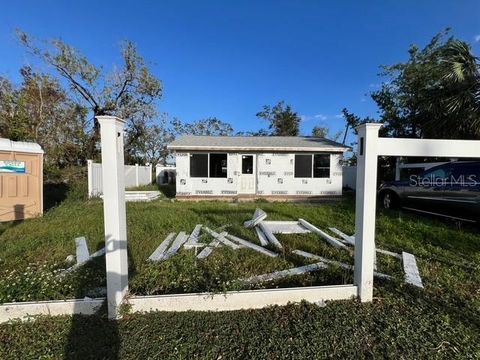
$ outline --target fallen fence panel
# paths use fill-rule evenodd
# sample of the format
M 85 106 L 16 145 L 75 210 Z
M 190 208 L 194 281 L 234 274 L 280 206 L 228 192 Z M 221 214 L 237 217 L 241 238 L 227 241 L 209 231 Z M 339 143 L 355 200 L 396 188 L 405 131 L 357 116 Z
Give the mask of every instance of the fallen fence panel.
M 187 240 L 186 245 L 192 245 L 198 243 L 198 238 L 200 234 L 202 227 L 202 225 L 201 224 L 197 224 Z
M 318 234 L 326 240 L 332 245 L 339 248 L 346 248 L 346 247 L 343 243 L 319 229 L 315 226 L 303 219 L 299 219 L 299 221 L 303 226 L 311 231 L 316 233 Z
M 272 257 L 276 257 L 279 255 L 269 250 L 245 240 L 230 234 L 227 234 L 226 237 L 231 239 L 232 240 L 237 242 L 244 246 L 259 252 L 265 255 Z
M 225 238 L 226 232 L 224 236 L 223 234 L 225 233 L 220 234 L 214 231 L 207 227 L 204 227 L 205 231 L 211 235 L 223 244 L 230 247 L 235 250 L 239 249 L 242 247 L 238 245 Z
M 405 274 L 405 282 L 407 283 L 423 289 L 424 288 L 415 257 L 414 255 L 406 252 L 402 252 L 403 266 Z
M 166 260 L 175 255 L 183 244 L 187 241 L 188 237 L 188 235 L 184 232 L 180 232 L 175 239 L 170 247 L 165 254 L 162 260 Z
M 269 228 L 270 231 L 274 234 L 297 234 L 310 233 L 311 231 L 307 229 L 297 221 L 263 221 L 262 223 Z
M 263 224 L 263 222 L 262 222 L 258 224 L 258 225 L 262 231 L 264 235 L 265 235 L 269 242 L 279 249 L 283 249 L 283 247 L 276 237 L 273 234 L 268 228 L 268 227 Z
M 174 231 L 167 236 L 164 240 L 150 256 L 148 260 L 153 261 L 161 261 L 165 255 L 167 249 L 175 236 L 175 235 Z
M 75 238 L 76 252 L 76 256 L 77 266 L 86 262 L 90 259 L 89 251 L 87 246 L 86 239 L 85 237 L 77 237 L 79 238 Z
M 246 221 L 244 224 L 245 227 L 249 228 L 254 227 L 264 220 L 267 216 L 267 214 L 262 210 L 258 208 L 257 208 L 254 213 L 252 220 Z
M 351 265 L 340 262 L 333 260 L 327 259 L 318 255 L 312 254 L 304 251 L 298 250 L 293 250 L 292 253 L 308 258 L 322 262 L 326 264 L 334 265 L 345 269 L 352 270 L 354 269 L 353 265 Z M 374 276 L 381 278 L 387 279 L 391 279 L 391 276 L 386 274 L 375 272 L 374 271 Z
M 256 233 L 261 245 L 263 246 L 267 246 L 269 244 L 268 240 L 265 235 L 262 231 L 257 225 L 255 228 Z
M 318 262 L 318 263 L 306 265 L 299 267 L 274 272 L 266 274 L 258 275 L 253 276 L 249 278 L 241 280 L 241 282 L 249 285 L 254 284 L 270 281 L 272 281 L 288 277 L 290 276 L 299 275 L 327 268 L 326 264 L 322 262 Z

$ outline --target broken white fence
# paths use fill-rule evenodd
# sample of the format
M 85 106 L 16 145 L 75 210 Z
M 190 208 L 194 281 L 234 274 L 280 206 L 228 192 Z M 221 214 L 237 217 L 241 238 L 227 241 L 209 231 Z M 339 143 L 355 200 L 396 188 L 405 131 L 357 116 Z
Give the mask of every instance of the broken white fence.
M 137 296 L 125 298 L 128 292 L 128 278 L 127 235 L 125 196 L 125 178 L 123 156 L 123 136 L 124 120 L 110 116 L 99 116 L 101 135 L 103 170 L 104 196 L 105 255 L 107 286 L 107 302 L 109 319 L 120 318 L 120 306 L 127 302 L 133 311 L 148 311 L 152 310 L 177 311 L 195 310 L 206 311 L 259 308 L 271 305 L 282 305 L 303 300 L 317 302 L 357 297 L 363 302 L 372 301 L 374 276 L 376 203 L 377 165 L 379 156 L 461 157 L 480 158 L 480 141 L 468 140 L 401 139 L 393 138 L 378 138 L 380 123 L 366 123 L 357 127 L 359 149 L 357 157 L 355 239 L 354 258 L 354 284 L 280 289 L 252 290 L 214 294 L 208 293 L 163 295 L 159 296 Z M 21 303 L 0 305 L 0 321 L 48 312 L 54 314 L 93 313 L 103 299 L 92 299 L 80 300 L 76 299 L 62 302 L 57 301 L 44 303 Z M 414 269 L 412 258 L 403 256 L 403 260 L 407 268 Z M 409 270 L 412 278 L 417 276 Z
M 124 179 L 125 187 L 128 188 L 151 184 L 152 182 L 152 165 L 141 166 L 137 164 L 133 165 L 124 165 Z M 103 188 L 102 163 L 94 163 L 93 160 L 87 160 L 88 184 L 88 196 L 91 197 L 103 195 Z

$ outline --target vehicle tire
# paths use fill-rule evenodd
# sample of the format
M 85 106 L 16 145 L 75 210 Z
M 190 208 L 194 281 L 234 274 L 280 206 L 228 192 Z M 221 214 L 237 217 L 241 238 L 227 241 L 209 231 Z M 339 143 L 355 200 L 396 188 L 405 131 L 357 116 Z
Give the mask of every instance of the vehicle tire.
M 385 191 L 380 194 L 380 200 L 381 204 L 384 209 L 397 209 L 399 206 L 399 199 L 397 195 L 392 191 Z

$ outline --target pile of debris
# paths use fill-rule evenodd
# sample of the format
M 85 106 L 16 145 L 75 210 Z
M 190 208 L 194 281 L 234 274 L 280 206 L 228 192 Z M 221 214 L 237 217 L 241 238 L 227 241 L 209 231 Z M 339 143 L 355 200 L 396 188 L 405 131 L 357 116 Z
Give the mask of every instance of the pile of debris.
M 270 257 L 276 257 L 280 255 L 270 249 L 275 248 L 283 251 L 283 246 L 274 234 L 296 234 L 315 233 L 331 245 L 337 248 L 347 250 L 352 257 L 355 244 L 355 236 L 346 234 L 335 228 L 329 228 L 330 232 L 336 234 L 339 238 L 328 234 L 309 222 L 301 218 L 296 221 L 266 221 L 267 215 L 263 210 L 257 208 L 251 220 L 245 222 L 244 226 L 255 230 L 261 246 L 224 231 L 227 225 L 214 230 L 202 224 L 197 224 L 190 235 L 183 231 L 177 234 L 172 232 L 161 243 L 150 256 L 148 260 L 154 262 L 165 261 L 176 255 L 181 248 L 190 249 L 195 249 L 195 256 L 199 259 L 206 259 L 216 248 L 227 246 L 234 250 L 245 248 L 253 250 Z M 257 275 L 241 281 L 250 284 L 275 280 L 294 275 L 302 274 L 333 266 L 353 270 L 353 266 L 300 250 L 292 250 L 293 254 L 318 261 L 317 263 L 311 264 L 267 274 Z M 414 255 L 403 251 L 401 254 L 376 248 L 376 253 L 397 258 L 402 262 L 405 278 L 405 282 L 419 288 L 423 288 L 422 282 Z M 100 250 L 93 254 L 89 255 L 85 237 L 75 239 L 77 256 L 77 263 L 65 272 L 73 271 L 93 258 L 105 254 L 105 249 Z M 391 280 L 392 276 L 378 272 L 374 272 L 374 277 Z M 376 256 L 375 258 L 375 269 L 376 271 Z M 209 239 L 208 243 L 203 241 Z
M 189 235 L 184 232 L 176 233 L 170 233 L 154 252 L 149 257 L 149 261 L 163 261 L 168 259 L 175 255 L 182 246 L 187 249 L 195 249 L 197 253 L 199 248 L 204 248 L 195 256 L 199 259 L 203 259 L 207 257 L 217 248 L 223 246 L 227 246 L 235 250 L 246 247 L 261 253 L 267 256 L 274 257 L 279 255 L 275 253 L 251 242 L 230 234 L 226 231 L 222 231 L 226 226 L 213 230 L 199 223 Z M 199 242 L 208 235 L 214 239 L 208 243 Z

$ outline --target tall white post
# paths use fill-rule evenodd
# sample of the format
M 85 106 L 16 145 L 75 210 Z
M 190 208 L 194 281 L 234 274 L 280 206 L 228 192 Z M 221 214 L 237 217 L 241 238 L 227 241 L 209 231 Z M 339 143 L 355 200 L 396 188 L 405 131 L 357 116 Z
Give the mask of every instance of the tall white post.
M 377 167 L 378 155 L 377 146 L 378 134 L 381 124 L 371 123 L 366 123 L 357 127 L 358 135 L 357 171 L 356 186 L 355 243 L 354 283 L 358 288 L 358 294 L 361 301 L 364 302 L 372 301 L 373 295 L 373 280 L 375 249 L 375 226 Z
M 125 121 L 113 116 L 98 116 L 97 118 L 100 124 L 101 136 L 102 169 L 103 187 L 104 219 L 105 236 L 107 290 L 108 314 L 110 319 L 117 319 L 119 315 L 119 308 L 128 290 L 128 266 L 125 191 L 124 160 L 124 145 L 123 132 Z
M 137 162 L 135 165 L 135 182 L 137 188 L 140 184 L 139 183 L 139 165 Z

